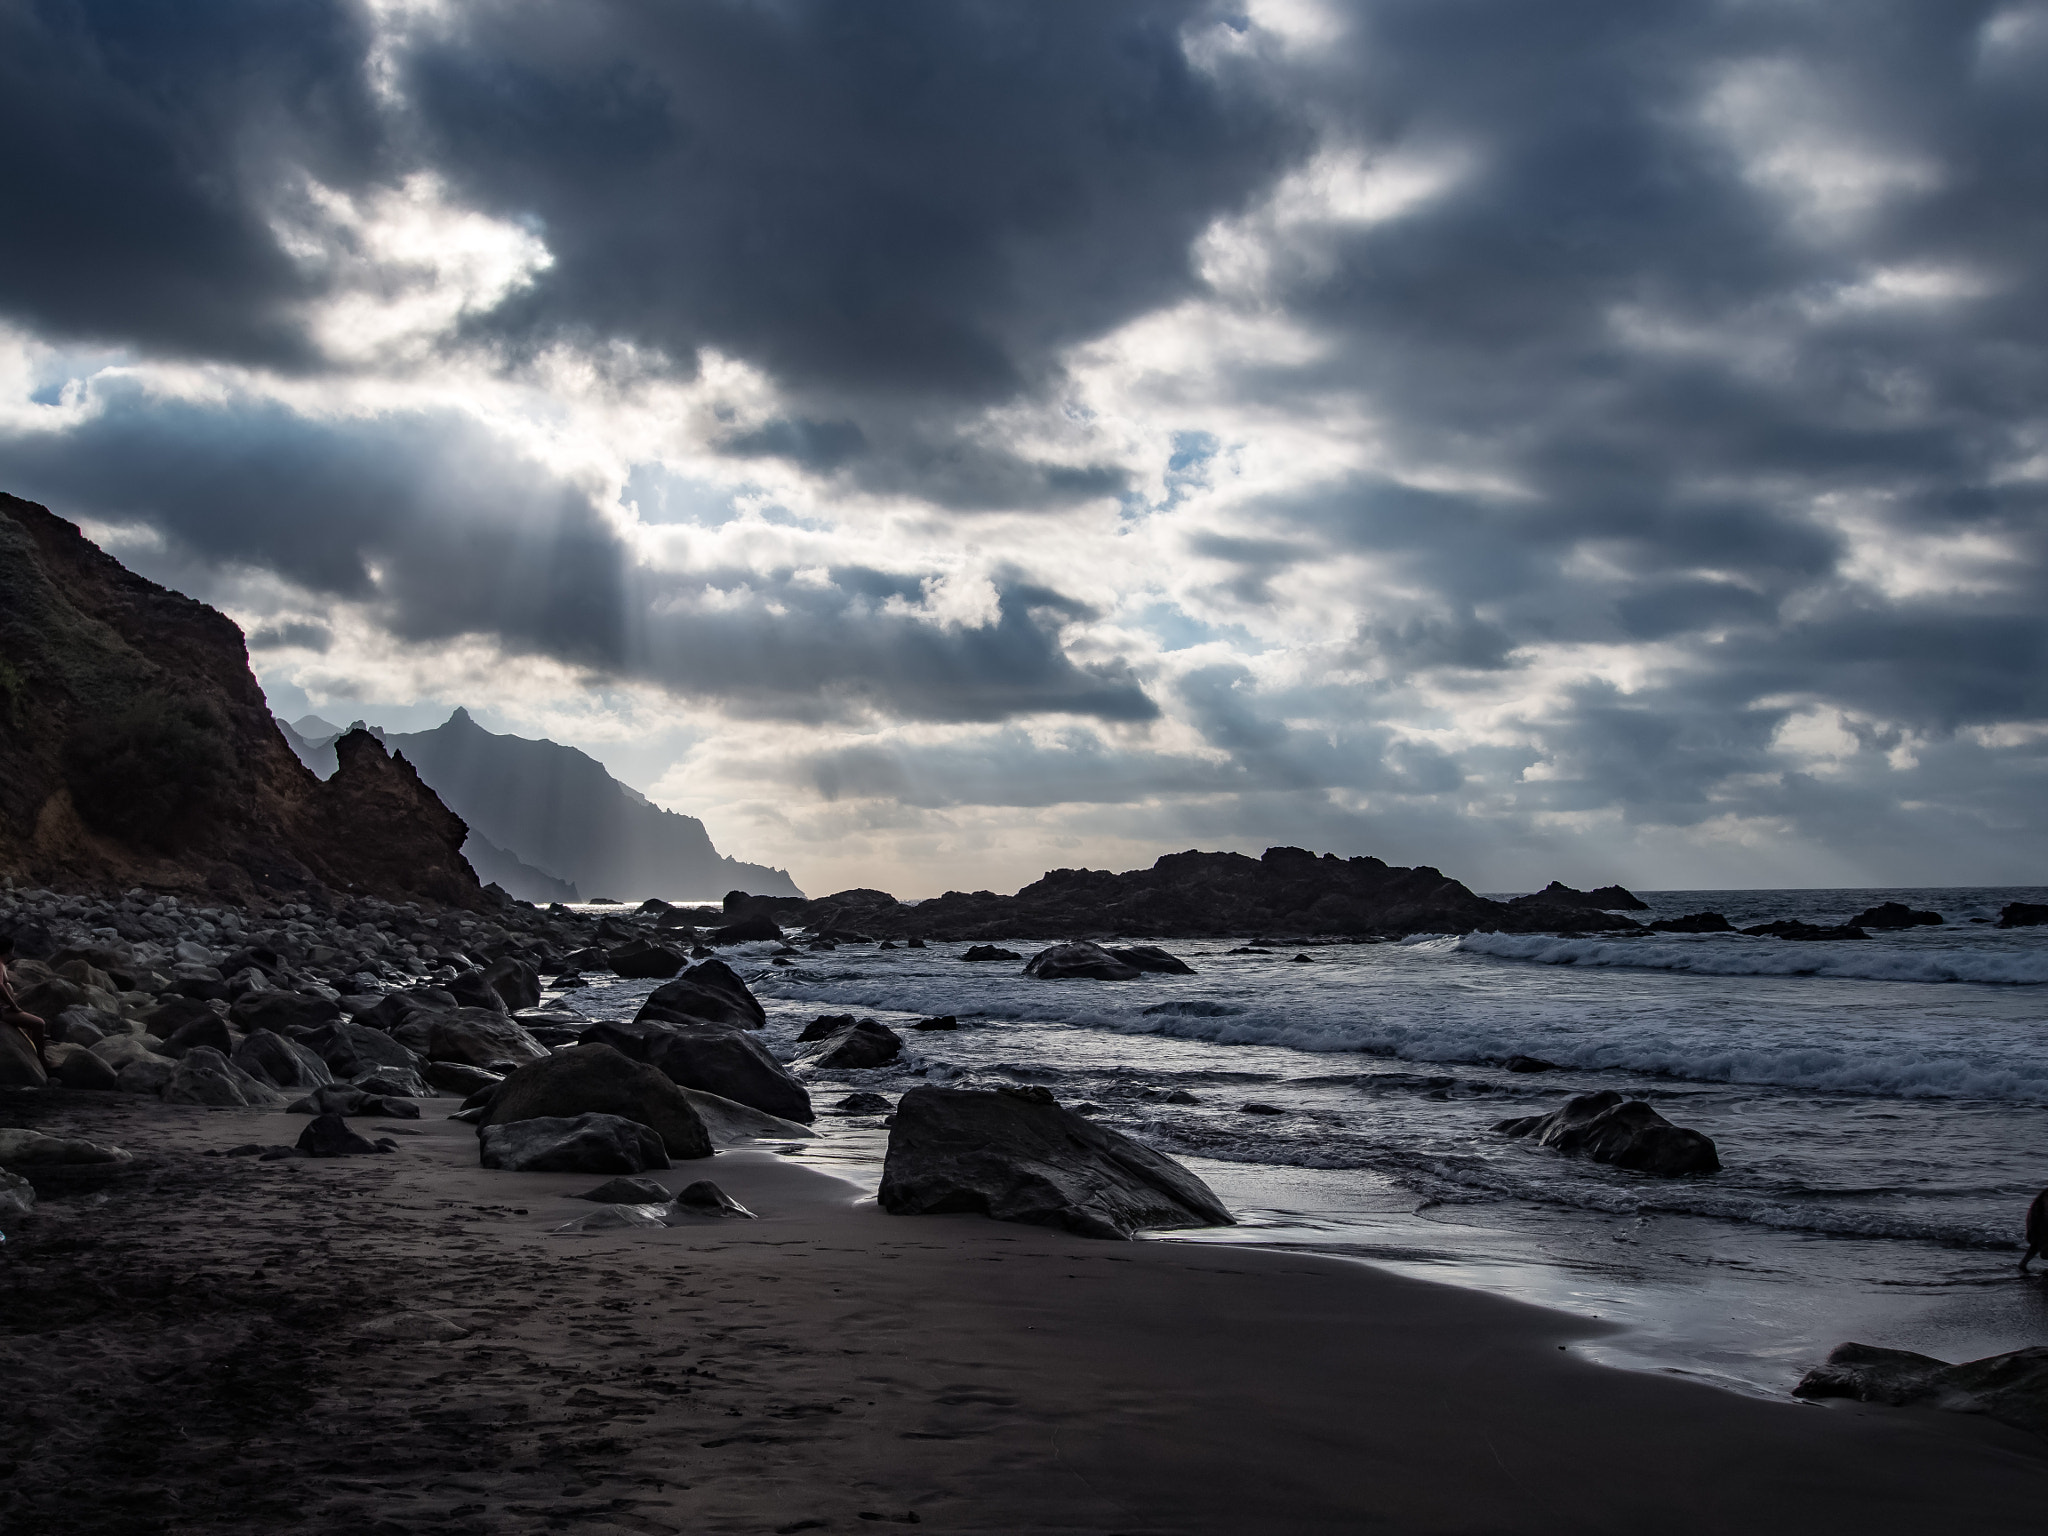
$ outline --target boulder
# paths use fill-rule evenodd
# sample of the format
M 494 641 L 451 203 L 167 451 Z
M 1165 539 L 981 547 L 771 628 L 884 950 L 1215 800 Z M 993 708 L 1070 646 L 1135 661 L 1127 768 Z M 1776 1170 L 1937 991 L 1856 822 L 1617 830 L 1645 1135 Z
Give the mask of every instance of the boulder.
M 51 1042 L 65 1042 L 87 1047 L 110 1034 L 127 1033 L 123 1020 L 116 1016 L 83 1006 L 73 1006 L 46 1020 L 46 1032 Z
M 603 1022 L 594 1025 L 579 1037 L 584 1043 L 602 1043 L 655 1067 L 680 1086 L 715 1094 L 775 1116 L 808 1124 L 814 1117 L 806 1089 L 749 1032 L 728 1025 L 639 1019 L 630 1024 Z
M 25 1088 L 39 1088 L 46 1084 L 48 1076 L 41 1063 L 34 1045 L 26 1035 L 12 1025 L 0 1024 L 0 1087 Z
M 1232 1224 L 1233 1218 L 1204 1183 L 1172 1159 L 1063 1108 L 1042 1088 L 973 1091 L 920 1086 L 902 1095 L 894 1115 L 879 1195 L 881 1207 L 893 1214 L 979 1213 L 1001 1220 L 1056 1227 L 1090 1237 L 1128 1239 L 1138 1230 Z
M 679 1088 L 703 1122 L 715 1147 L 722 1147 L 753 1139 L 784 1141 L 814 1137 L 817 1133 L 809 1126 L 773 1115 L 715 1094 L 688 1088 Z
M 417 1120 L 422 1113 L 416 1100 L 402 1096 L 378 1094 L 358 1085 L 329 1083 L 287 1106 L 287 1113 L 338 1116 L 363 1115 Z
M 483 973 L 483 978 L 509 1011 L 538 1007 L 543 997 L 538 970 L 526 961 L 512 956 L 504 956 L 492 963 Z
M 619 977 L 633 979 L 664 979 L 676 976 L 684 967 L 685 957 L 677 950 L 642 939 L 636 939 L 609 951 L 609 966 Z
M 120 1148 L 83 1139 L 53 1136 L 26 1129 L 0 1128 L 0 1166 L 17 1167 L 117 1163 L 131 1161 L 131 1154 Z
M 869 1115 L 890 1113 L 895 1106 L 881 1094 L 863 1091 L 848 1095 L 833 1106 L 837 1113 L 844 1115 Z
M 800 1044 L 824 1039 L 856 1024 L 856 1016 L 849 1014 L 829 1014 L 818 1016 L 800 1030 L 796 1040 Z
M 1718 1172 L 1721 1167 L 1714 1142 L 1702 1133 L 1673 1125 L 1643 1101 L 1625 1101 L 1617 1091 L 1605 1090 L 1572 1098 L 1563 1107 L 1547 1115 L 1516 1118 L 1498 1122 L 1493 1129 L 1509 1136 L 1529 1138 L 1541 1145 L 1633 1171 L 1668 1177 Z
M 140 1058 L 128 1060 L 117 1068 L 117 1087 L 121 1092 L 159 1097 L 175 1076 L 178 1063 L 151 1054 Z
M 296 1143 L 296 1149 L 306 1157 L 321 1158 L 382 1153 L 396 1150 L 392 1145 L 373 1142 L 354 1132 L 339 1114 L 322 1113 L 317 1115 L 301 1134 Z
M 726 1024 L 745 1029 L 762 1028 L 766 1021 L 765 1010 L 742 979 L 722 961 L 710 958 L 690 967 L 685 973 L 651 993 L 635 1019 Z
M 973 946 L 960 956 L 961 960 L 967 962 L 986 962 L 1019 961 L 1024 958 L 1021 954 L 994 945 L 982 944 Z
M 220 1107 L 277 1106 L 285 1102 L 282 1095 L 235 1066 L 225 1054 L 209 1046 L 195 1046 L 186 1051 L 160 1093 L 166 1102 Z
M 2036 904 L 2021 902 L 2012 902 L 2002 908 L 1997 926 L 2006 929 L 2048 925 L 2048 904 Z M 31 1006 L 29 1011 L 37 1011 Z
M 1917 926 L 1939 926 L 1945 923 L 1940 913 L 1912 909 L 1899 902 L 1889 901 L 1866 910 L 1849 920 L 1850 926 L 1884 929 L 1902 929 Z
M 220 1017 L 214 1006 L 205 1000 L 176 994 L 166 994 L 155 1007 L 140 1017 L 147 1034 L 158 1039 L 166 1039 L 195 1020 Z
M 457 1062 L 430 1060 L 421 1070 L 421 1075 L 428 1084 L 437 1089 L 466 1096 L 488 1087 L 494 1087 L 504 1080 L 500 1074 Z
M 459 1007 L 480 1009 L 487 1012 L 500 1013 L 506 1011 L 505 1004 L 498 992 L 492 988 L 481 971 L 469 968 L 442 983 L 441 987 Z
M 359 1075 L 350 1081 L 350 1085 L 370 1094 L 393 1098 L 416 1099 L 434 1097 L 433 1092 L 416 1070 L 383 1066 Z
M 911 1026 L 912 1029 L 922 1031 L 953 1031 L 959 1028 L 957 1016 L 945 1015 L 920 1019 Z
M 483 1127 L 543 1119 L 564 1120 L 590 1114 L 629 1120 L 655 1131 L 670 1158 L 686 1160 L 712 1156 L 712 1140 L 704 1122 L 678 1085 L 661 1071 L 604 1043 L 580 1044 L 523 1067 L 505 1079 L 479 1123 Z
M 1169 974 L 1193 975 L 1197 973 L 1189 965 L 1158 946 L 1129 946 L 1110 949 L 1108 953 L 1139 971 Z
M 650 1180 L 634 1178 L 614 1178 L 595 1188 L 573 1198 L 605 1204 L 655 1204 L 666 1205 L 672 1197 L 665 1186 Z
M 768 941 L 781 941 L 784 937 L 783 929 L 765 912 L 744 917 L 720 927 L 712 932 L 709 940 L 714 944 L 733 944 Z
M 487 1067 L 496 1062 L 522 1063 L 542 1060 L 549 1054 L 546 1046 L 518 1022 L 501 1013 L 466 1007 L 442 1012 L 419 1011 L 412 1014 L 393 1037 L 429 1060 L 455 1062 L 475 1068 Z
M 659 1135 L 643 1123 L 615 1115 L 588 1112 L 571 1118 L 543 1117 L 483 1126 L 480 1131 L 480 1160 L 483 1167 L 510 1171 L 633 1174 L 672 1166 Z
M 235 1066 L 260 1082 L 277 1089 L 302 1090 L 317 1088 L 332 1082 L 332 1075 L 322 1059 L 309 1049 L 272 1031 L 260 1029 L 252 1032 L 232 1053 L 230 1060 Z
M 0 1220 L 12 1220 L 32 1214 L 36 1196 L 32 1183 L 20 1175 L 0 1169 Z
M 19 1006 L 23 1011 L 47 1020 L 72 1007 L 100 1007 L 109 994 L 101 993 L 96 1000 L 92 990 L 65 979 L 52 976 L 25 988 L 17 983 L 14 988 Z
M 206 1047 L 228 1057 L 235 1048 L 234 1040 L 225 1021 L 216 1015 L 209 1013 L 192 1019 L 163 1040 L 158 1049 L 159 1053 L 174 1059 L 182 1057 L 194 1048 Z
M 862 1019 L 835 1032 L 818 1043 L 799 1060 L 802 1065 L 825 1070 L 860 1070 L 881 1066 L 898 1059 L 903 1043 L 899 1034 L 873 1020 Z
M 335 1021 L 291 1036 L 319 1056 L 336 1078 L 352 1078 L 381 1066 L 416 1068 L 421 1059 L 417 1054 L 380 1029 L 348 1021 Z
M 678 1192 L 664 1216 L 671 1225 L 679 1218 L 686 1219 L 755 1219 L 754 1214 L 711 1181 L 705 1180 L 691 1183 Z
M 1980 1414 L 2035 1434 L 2048 1435 L 2048 1347 L 2033 1346 L 1956 1365 L 1912 1352 L 1848 1343 L 1831 1352 L 1825 1364 L 1810 1370 L 1793 1389 L 1794 1396 L 1808 1399 L 1841 1398 L 1898 1406 L 1917 1406 Z
M 1038 953 L 1026 964 L 1024 974 L 1041 979 L 1090 979 L 1113 981 L 1134 979 L 1142 974 L 1140 968 L 1118 957 L 1099 945 L 1087 942 L 1060 943 Z
M 338 1004 L 323 997 L 273 990 L 246 991 L 230 1005 L 229 1020 L 246 1032 L 262 1028 L 283 1034 L 294 1028 L 314 1028 L 339 1019 L 341 1012 Z
M 84 1047 L 72 1047 L 58 1065 L 55 1074 L 56 1080 L 69 1090 L 112 1091 L 119 1087 L 118 1075 L 113 1067 Z
M 1501 1065 L 1509 1072 L 1519 1074 L 1530 1074 L 1561 1070 L 1560 1064 L 1541 1058 L 1519 1053 L 1508 1056 Z

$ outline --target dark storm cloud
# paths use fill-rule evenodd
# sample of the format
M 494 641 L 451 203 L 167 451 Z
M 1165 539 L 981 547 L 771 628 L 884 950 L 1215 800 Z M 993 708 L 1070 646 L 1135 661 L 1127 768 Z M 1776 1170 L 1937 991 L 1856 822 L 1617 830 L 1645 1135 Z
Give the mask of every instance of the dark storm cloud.
M 400 639 L 439 640 L 476 632 L 521 651 L 724 701 L 736 714 L 817 719 L 870 710 L 912 719 L 996 721 L 1020 714 L 1067 713 L 1129 722 L 1154 718 L 1158 709 L 1122 664 L 1076 665 L 1059 640 L 1063 624 L 1092 615 L 1083 604 L 1016 576 L 999 581 L 993 621 L 954 628 L 883 609 L 889 599 L 922 596 L 916 575 L 843 567 L 822 587 L 778 573 L 715 569 L 673 575 L 637 566 L 583 488 L 514 453 L 460 413 L 397 413 L 354 422 L 313 421 L 269 404 L 224 408 L 155 399 L 132 387 L 103 390 L 99 412 L 68 432 L 0 436 L 0 480 L 66 515 L 147 524 L 169 542 L 168 559 L 188 574 L 235 567 L 271 570 L 315 595 L 363 602 Z M 282 630 L 259 641 L 306 644 Z
M 301 168 L 337 185 L 360 181 L 373 167 L 381 134 L 360 73 L 370 34 L 360 6 L 340 0 L 212 0 L 191 4 L 63 0 L 0 0 L 0 203 L 8 227 L 0 243 L 0 312 L 46 334 L 130 344 L 152 351 L 301 367 L 311 363 L 297 311 L 320 285 L 282 250 L 268 219 Z

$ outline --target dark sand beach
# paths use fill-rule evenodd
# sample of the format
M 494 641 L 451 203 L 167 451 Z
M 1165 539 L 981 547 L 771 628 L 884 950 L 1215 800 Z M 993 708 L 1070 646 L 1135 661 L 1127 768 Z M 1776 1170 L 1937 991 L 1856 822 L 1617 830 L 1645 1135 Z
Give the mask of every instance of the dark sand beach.
M 0 1522 L 9 1532 L 761 1532 L 870 1530 L 892 1523 L 987 1532 L 2038 1531 L 2048 1490 L 2048 1445 L 1985 1420 L 1929 1411 L 1775 1403 L 1581 1361 L 1568 1347 L 1597 1324 L 1331 1259 L 1184 1244 L 1100 1242 L 972 1217 L 891 1218 L 845 1183 L 764 1148 L 675 1169 L 669 1185 L 711 1175 L 761 1219 L 563 1237 L 548 1230 L 594 1208 L 572 1198 L 592 1177 L 482 1171 L 469 1127 L 432 1118 L 399 1128 L 397 1155 L 270 1162 L 205 1153 L 297 1138 L 303 1117 L 49 1092 L 9 1095 L 7 1121 L 118 1143 L 134 1163 L 45 1173 L 39 1212 L 10 1231 L 0 1276 L 5 1477 Z

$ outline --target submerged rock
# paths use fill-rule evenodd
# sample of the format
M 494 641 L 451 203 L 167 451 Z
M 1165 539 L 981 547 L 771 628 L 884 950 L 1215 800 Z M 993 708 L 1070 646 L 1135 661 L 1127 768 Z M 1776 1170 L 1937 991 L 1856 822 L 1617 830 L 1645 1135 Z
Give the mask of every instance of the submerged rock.
M 1107 951 L 1118 959 L 1140 971 L 1167 974 L 1194 975 L 1196 971 L 1183 961 L 1157 946 L 1126 946 L 1113 948 Z
M 479 1124 L 483 1131 L 508 1123 L 541 1119 L 565 1119 L 594 1114 L 622 1118 L 651 1129 L 658 1137 L 669 1157 L 686 1160 L 712 1156 L 713 1144 L 703 1120 L 678 1085 L 661 1071 L 604 1043 L 580 1044 L 523 1067 L 506 1078 L 492 1098 Z
M 2048 1347 L 2033 1346 L 1957 1365 L 1912 1352 L 1845 1342 L 1830 1353 L 1825 1363 L 1808 1372 L 1793 1389 L 1793 1396 L 1809 1399 L 1844 1398 L 1893 1406 L 1917 1406 L 1980 1414 L 2035 1434 L 2048 1435 Z
M 1135 979 L 1143 973 L 1140 967 L 1118 957 L 1100 945 L 1088 942 L 1073 942 L 1055 945 L 1038 953 L 1025 965 L 1025 974 L 1040 979 L 1089 979 L 1116 981 Z
M 2012 902 L 2002 908 L 1997 926 L 2004 929 L 2048 925 L 2048 904 L 2036 904 L 2021 902 Z
M 982 944 L 971 947 L 958 958 L 965 962 L 988 962 L 1019 961 L 1024 958 L 1021 954 L 994 945 Z
M 1721 1167 L 1714 1142 L 1700 1132 L 1675 1126 L 1644 1101 L 1628 1101 L 1611 1089 L 1572 1098 L 1563 1107 L 1547 1115 L 1515 1118 L 1498 1122 L 1493 1129 L 1508 1136 L 1529 1138 L 1541 1145 L 1633 1171 L 1668 1177 L 1718 1172 Z
M 1912 909 L 1899 902 L 1886 902 L 1862 912 L 1848 921 L 1850 926 L 1886 929 L 1900 929 L 1917 926 L 1942 926 L 1945 920 L 1939 913 Z
M 1686 934 L 1735 932 L 1734 927 L 1722 913 L 1705 911 L 1676 918 L 1659 920 L 1648 924 L 1650 931 Z
M 521 1172 L 573 1172 L 633 1174 L 672 1166 L 660 1136 L 646 1125 L 614 1114 L 586 1113 L 571 1117 L 540 1117 L 482 1126 L 479 1137 L 482 1167 Z
M 893 1118 L 879 1199 L 891 1214 L 979 1213 L 1003 1220 L 1056 1227 L 1090 1237 L 1128 1239 L 1136 1230 L 1230 1224 L 1234 1220 L 1203 1182 L 1170 1158 L 1059 1106 L 1044 1088 L 971 1091 L 922 1086 L 903 1094 Z
M 958 1018 L 952 1014 L 919 1019 L 910 1026 L 913 1030 L 924 1031 L 956 1031 L 959 1027 Z
M 1808 942 L 1863 940 L 1869 937 L 1861 928 L 1852 925 L 1830 926 L 1813 925 L 1797 920 L 1781 920 L 1773 922 L 1755 925 L 1740 930 L 1744 935 L 1777 937 L 1786 940 Z

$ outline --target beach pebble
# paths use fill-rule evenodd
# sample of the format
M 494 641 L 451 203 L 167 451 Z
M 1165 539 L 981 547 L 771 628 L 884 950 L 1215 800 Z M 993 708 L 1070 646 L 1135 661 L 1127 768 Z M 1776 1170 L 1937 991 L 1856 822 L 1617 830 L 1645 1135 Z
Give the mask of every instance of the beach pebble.
M 670 1021 L 650 1018 L 643 1015 L 630 1023 L 599 1022 L 582 1033 L 582 1042 L 606 1044 L 659 1070 L 678 1085 L 714 1094 L 787 1120 L 808 1123 L 815 1117 L 807 1090 L 750 1032 L 729 1024 Z
M 910 1028 L 920 1031 L 953 1031 L 959 1028 L 958 1019 L 953 1014 L 919 1019 Z

